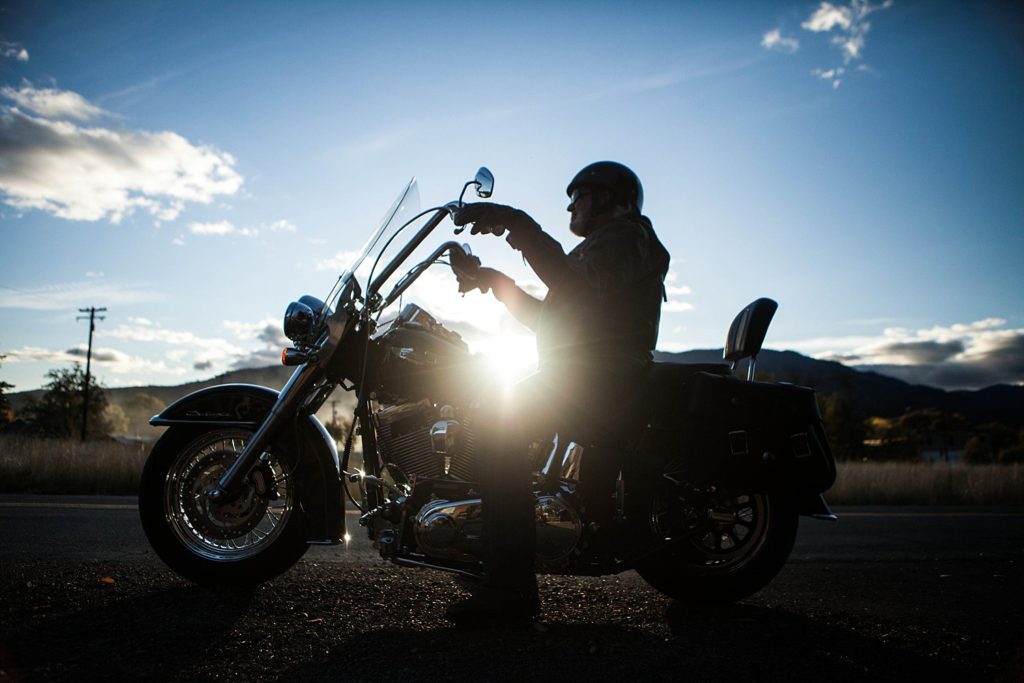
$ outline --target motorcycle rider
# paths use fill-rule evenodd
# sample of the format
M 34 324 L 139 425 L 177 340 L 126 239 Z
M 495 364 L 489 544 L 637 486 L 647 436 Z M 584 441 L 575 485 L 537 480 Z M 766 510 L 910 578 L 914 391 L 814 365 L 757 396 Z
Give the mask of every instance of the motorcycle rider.
M 536 539 L 531 474 L 526 454 L 531 435 L 555 433 L 588 444 L 614 432 L 623 397 L 635 389 L 652 357 L 657 335 L 669 255 L 655 234 L 650 220 L 642 215 L 643 191 L 639 178 L 625 165 L 605 160 L 584 167 L 568 184 L 570 231 L 584 239 L 566 255 L 561 245 L 522 210 L 487 202 L 467 204 L 452 216 L 457 225 L 473 224 L 472 233 L 504 235 L 549 289 L 543 300 L 533 297 L 502 272 L 481 266 L 473 277 L 455 263 L 461 291 L 477 288 L 493 294 L 520 321 L 536 333 L 539 359 L 538 371 L 506 393 L 490 396 L 481 403 L 474 418 L 482 448 L 479 466 L 484 536 L 484 582 L 469 599 L 451 606 L 445 616 L 459 626 L 530 620 L 540 612 L 534 564 Z M 615 459 L 590 452 L 584 461 L 581 490 L 589 518 L 611 527 L 611 484 L 619 467 Z

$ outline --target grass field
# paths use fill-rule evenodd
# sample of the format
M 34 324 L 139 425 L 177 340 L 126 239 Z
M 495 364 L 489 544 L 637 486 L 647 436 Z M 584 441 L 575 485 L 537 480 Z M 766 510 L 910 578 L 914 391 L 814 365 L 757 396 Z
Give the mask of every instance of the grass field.
M 974 465 L 952 464 L 844 462 L 838 464 L 837 482 L 826 496 L 831 505 L 1024 505 L 1024 465 Z M 148 447 L 107 442 L 83 442 L 72 440 L 45 440 L 9 437 L 0 439 L 0 493 L 88 494 L 135 495 Z
M 92 494 L 136 494 L 143 464 L 148 453 L 148 446 L 120 444 L 116 442 L 64 440 L 6 437 L 0 439 L 0 493 Z

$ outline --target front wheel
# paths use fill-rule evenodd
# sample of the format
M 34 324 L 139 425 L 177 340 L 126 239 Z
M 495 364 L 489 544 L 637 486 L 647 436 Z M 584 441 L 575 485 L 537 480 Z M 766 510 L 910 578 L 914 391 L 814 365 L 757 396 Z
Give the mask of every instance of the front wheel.
M 653 587 L 676 600 L 693 605 L 720 605 L 734 602 L 755 593 L 775 577 L 787 560 L 794 544 L 798 525 L 798 515 L 782 498 L 768 494 L 717 495 L 712 502 L 697 506 L 689 505 L 680 499 L 669 501 L 661 496 L 653 502 L 650 520 L 651 532 L 664 543 L 676 534 L 689 533 L 688 537 L 653 557 L 636 571 Z
M 241 452 L 252 435 L 249 431 L 233 428 L 198 429 L 172 426 L 155 445 L 143 469 L 139 498 L 140 515 L 144 531 L 154 550 L 169 567 L 181 576 L 201 584 L 236 586 L 251 586 L 270 579 L 291 567 L 306 550 L 299 499 L 300 491 L 294 476 L 297 456 L 274 444 L 262 454 L 257 465 L 247 476 L 239 494 L 228 502 L 214 505 L 206 495 Z

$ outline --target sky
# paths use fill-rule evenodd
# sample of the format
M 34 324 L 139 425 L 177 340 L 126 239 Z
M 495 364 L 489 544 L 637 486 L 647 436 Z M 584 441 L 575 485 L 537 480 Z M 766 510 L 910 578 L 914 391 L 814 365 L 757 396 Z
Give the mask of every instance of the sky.
M 949 389 L 1024 382 L 1024 12 L 1016 3 L 895 0 L 839 2 L 217 2 L 48 2 L 0 3 L 0 356 L 0 378 L 23 391 L 44 385 L 47 371 L 83 360 L 89 328 L 78 309 L 106 307 L 93 341 L 93 372 L 106 387 L 180 384 L 237 368 L 275 363 L 284 344 L 280 319 L 287 304 L 305 293 L 322 296 L 410 178 L 416 177 L 423 208 L 451 201 L 482 164 L 496 175 L 493 200 L 526 210 L 569 250 L 577 241 L 568 230 L 566 184 L 580 167 L 599 159 L 615 159 L 635 169 L 645 185 L 645 212 L 673 257 L 657 346 L 666 351 L 721 347 L 732 317 L 751 300 L 766 295 L 781 303 L 765 344 Z M 451 274 L 436 266 L 406 296 L 452 327 L 509 374 L 525 372 L 533 361 L 532 339 L 495 300 L 476 292 L 460 297 Z M 462 235 L 481 259 L 539 294 L 544 290 L 523 260 L 500 239 Z M 453 235 L 445 222 L 430 247 Z

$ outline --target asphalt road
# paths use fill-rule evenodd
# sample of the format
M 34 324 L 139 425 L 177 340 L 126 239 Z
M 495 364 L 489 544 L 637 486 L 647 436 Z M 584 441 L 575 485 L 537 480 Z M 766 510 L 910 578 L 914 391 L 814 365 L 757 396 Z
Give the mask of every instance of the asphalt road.
M 166 570 L 145 543 L 132 498 L 0 496 L 0 680 L 134 679 L 173 680 L 503 680 L 623 678 L 653 680 L 1024 680 L 1024 510 L 1017 508 L 838 508 L 839 522 L 803 521 L 791 561 L 773 583 L 740 605 L 711 611 L 690 610 L 649 589 L 635 573 L 599 578 L 541 577 L 543 622 L 531 630 L 469 632 L 452 630 L 441 617 L 445 605 L 465 594 L 452 578 L 440 572 L 402 569 L 381 563 L 354 523 L 348 547 L 313 548 L 293 570 L 249 594 L 225 594 L 192 586 Z

